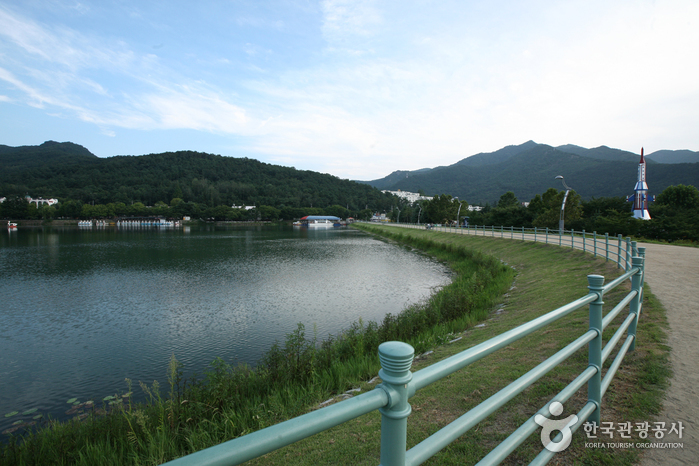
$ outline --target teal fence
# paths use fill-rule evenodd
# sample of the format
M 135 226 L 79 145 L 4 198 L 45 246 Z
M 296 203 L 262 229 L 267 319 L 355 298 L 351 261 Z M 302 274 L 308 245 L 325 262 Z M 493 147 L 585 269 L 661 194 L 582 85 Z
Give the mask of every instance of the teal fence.
M 619 267 L 629 271 L 631 266 L 632 248 L 630 236 L 625 238 L 620 235 L 616 237 L 594 232 L 590 233 L 585 231 L 565 230 L 556 230 L 545 228 L 534 228 L 495 226 L 475 225 L 462 226 L 448 225 L 444 226 L 440 225 L 403 223 L 389 223 L 386 225 L 414 228 L 426 228 L 459 234 L 466 234 L 516 239 L 539 242 L 578 249 L 597 255 L 605 256 L 606 260 L 611 260 L 617 263 Z
M 626 252 L 618 242 L 617 263 L 629 266 L 624 274 L 604 285 L 604 276 L 588 275 L 588 293 L 576 300 L 522 325 L 414 373 L 410 372 L 415 352 L 410 345 L 400 342 L 385 342 L 379 348 L 381 384 L 372 391 L 172 461 L 167 465 L 236 465 L 283 447 L 378 409 L 382 415 L 380 463 L 385 466 L 417 465 L 424 462 L 498 409 L 584 346 L 588 346 L 588 363 L 577 377 L 478 463 L 480 465 L 498 464 L 542 426 L 537 421 L 561 413 L 556 409 L 587 384 L 588 401 L 567 426 L 555 428 L 561 432 L 543 448 L 532 464 L 546 464 L 561 448 L 570 442 L 570 436 L 587 422 L 599 424 L 601 401 L 626 353 L 634 350 L 637 324 L 640 315 L 643 292 L 643 269 L 645 248 L 636 248 L 635 242 L 629 244 L 630 261 L 626 259 Z M 589 308 L 589 329 L 565 347 L 442 429 L 406 451 L 407 419 L 411 412 L 409 400 L 417 391 L 552 323 L 585 307 Z M 603 315 L 603 296 L 627 280 L 631 280 L 631 290 L 607 315 Z M 628 315 L 610 339 L 603 346 L 602 331 L 628 306 Z M 603 364 L 623 339 L 621 346 L 603 378 Z M 501 230 L 496 233 L 515 235 L 515 230 Z M 496 230 L 481 230 L 494 235 Z

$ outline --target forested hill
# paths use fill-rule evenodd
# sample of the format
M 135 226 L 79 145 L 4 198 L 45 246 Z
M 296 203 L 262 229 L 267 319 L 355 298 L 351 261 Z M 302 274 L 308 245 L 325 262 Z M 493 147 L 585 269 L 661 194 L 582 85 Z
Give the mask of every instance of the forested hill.
M 512 191 L 519 200 L 528 201 L 552 187 L 561 190 L 563 186 L 556 176 L 563 175 L 567 184 L 585 199 L 631 195 L 636 182 L 639 156 L 604 146 L 592 150 L 570 145 L 555 147 L 529 141 L 519 146 L 509 146 L 491 153 L 476 154 L 447 167 L 395 172 L 385 178 L 366 182 L 380 189 L 402 190 L 416 192 L 421 191 L 430 196 L 446 193 L 473 204 L 495 203 L 504 192 Z M 681 184 L 699 186 L 699 154 L 688 151 L 658 151 L 659 158 L 668 160 L 673 153 L 676 160 L 695 160 L 695 163 L 658 163 L 649 157 L 647 161 L 647 180 L 651 194 L 658 194 L 668 186 Z
M 354 210 L 391 208 L 393 196 L 382 193 L 373 187 L 325 174 L 269 164 L 246 158 L 238 158 L 188 151 L 172 152 L 135 156 L 96 157 L 83 147 L 76 144 L 49 141 L 39 146 L 8 147 L 0 145 L 0 196 L 25 196 L 66 199 L 98 204 L 121 202 L 128 205 L 138 201 L 150 206 L 160 202 L 168 204 L 175 198 L 210 206 L 227 205 L 262 205 L 301 208 L 307 207 L 320 208 L 338 205 Z

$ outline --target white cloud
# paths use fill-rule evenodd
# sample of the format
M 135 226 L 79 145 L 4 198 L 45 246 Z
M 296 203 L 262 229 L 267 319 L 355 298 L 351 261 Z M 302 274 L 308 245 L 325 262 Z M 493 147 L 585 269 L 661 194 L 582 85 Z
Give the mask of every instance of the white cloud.
M 196 41 L 210 32 L 193 20 L 182 51 L 157 35 L 173 26 L 144 6 L 138 6 L 139 24 L 162 23 L 154 37 L 144 37 L 123 26 L 123 36 L 109 37 L 21 15 L 18 8 L 0 7 L 0 53 L 3 59 L 0 77 L 13 91 L 3 89 L 4 101 L 20 102 L 96 124 L 104 134 L 114 135 L 114 128 L 188 130 L 231 136 L 234 145 L 268 160 L 360 179 L 378 178 L 394 170 L 449 164 L 469 155 L 531 140 L 551 144 L 607 145 L 637 151 L 640 144 L 653 143 L 696 150 L 699 56 L 699 2 L 672 0 L 652 2 L 619 1 L 519 2 L 503 1 L 492 4 L 461 2 L 419 3 L 328 0 L 302 20 L 291 11 L 283 23 L 258 11 L 218 12 L 235 31 L 221 30 L 216 43 Z M 299 23 L 316 30 L 296 36 L 285 31 Z M 152 44 L 168 44 L 155 52 Z M 98 6 L 88 3 L 87 15 Z
M 383 22 L 379 10 L 374 6 L 375 2 L 371 0 L 324 0 L 322 4 L 323 19 L 322 30 L 325 39 L 331 42 L 335 42 L 347 40 L 354 36 L 369 36 L 374 34 L 376 30 Z

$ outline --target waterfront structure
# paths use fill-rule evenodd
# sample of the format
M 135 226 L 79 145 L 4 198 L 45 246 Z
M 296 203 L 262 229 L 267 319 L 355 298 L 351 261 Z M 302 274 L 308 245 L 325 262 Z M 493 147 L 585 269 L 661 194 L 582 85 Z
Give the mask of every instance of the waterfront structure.
M 638 173 L 637 182 L 634 189 L 634 194 L 627 198 L 627 202 L 633 202 L 633 217 L 644 220 L 650 220 L 651 218 L 648 209 L 649 201 L 654 201 L 654 196 L 648 196 L 648 186 L 646 180 L 646 163 L 644 159 L 644 150 L 642 147 L 641 152 L 641 156 L 638 168 Z

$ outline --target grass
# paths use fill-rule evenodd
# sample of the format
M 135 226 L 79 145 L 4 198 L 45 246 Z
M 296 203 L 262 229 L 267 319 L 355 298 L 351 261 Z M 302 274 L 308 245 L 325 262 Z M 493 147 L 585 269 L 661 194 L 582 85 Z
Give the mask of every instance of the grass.
M 575 250 L 527 242 L 465 236 L 421 230 L 398 230 L 387 227 L 374 227 L 372 231 L 436 255 L 457 271 L 455 282 L 430 299 L 380 323 L 357 322 L 343 334 L 321 343 L 308 336 L 301 325 L 269 353 L 258 369 L 234 367 L 218 359 L 202 378 L 182 381 L 177 360 L 173 359 L 168 370 L 169 392 L 163 395 L 159 386 L 141 386 L 151 398 L 148 405 L 119 404 L 108 416 L 89 416 L 86 420 L 54 425 L 13 441 L 0 452 L 1 464 L 156 464 L 313 410 L 330 397 L 336 403 L 347 389 L 373 390 L 379 367 L 375 349 L 381 341 L 398 339 L 412 343 L 418 355 L 413 372 L 528 321 L 587 293 L 586 274 L 601 274 L 610 279 L 619 274 L 616 266 Z M 555 352 L 587 329 L 587 313 L 582 310 L 420 391 L 410 400 L 413 410 L 408 422 L 408 447 L 414 446 Z M 602 410 L 602 421 L 650 421 L 657 412 L 669 375 L 664 312 L 647 287 L 636 352 L 630 353 L 606 395 Z M 427 464 L 474 464 L 588 365 L 584 349 L 435 456 Z M 380 413 L 374 412 L 255 460 L 250 464 L 379 464 Z M 578 433 L 570 446 L 553 464 L 634 464 L 638 451 L 614 451 L 585 449 L 584 436 Z M 532 459 L 542 449 L 538 431 L 507 459 L 505 464 L 519 464 Z M 585 389 L 565 404 L 564 417 L 578 410 L 586 400 Z M 607 311 L 627 290 L 621 289 L 605 296 Z

